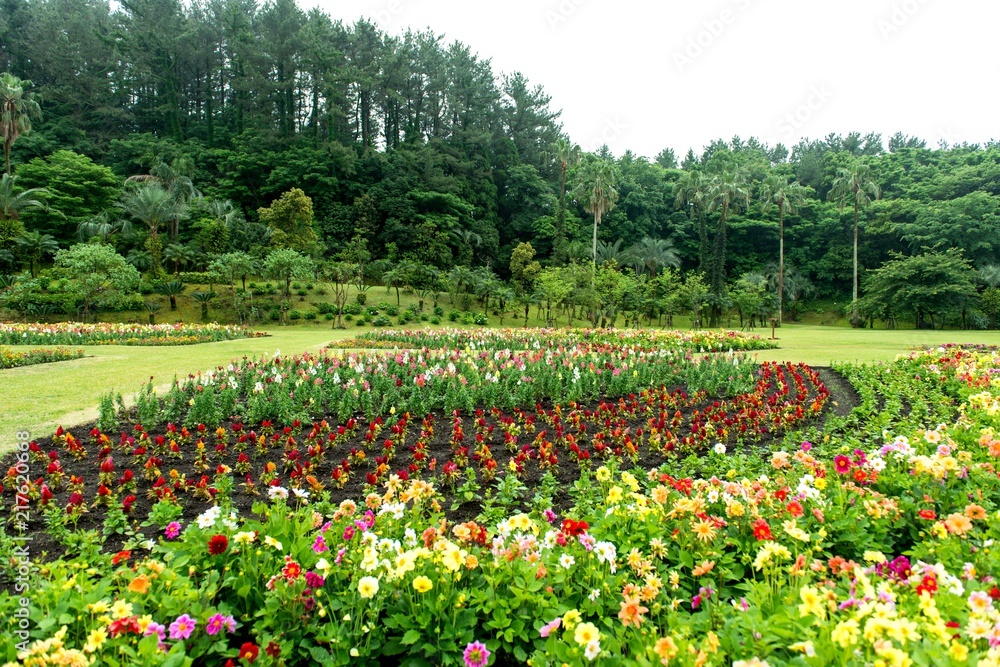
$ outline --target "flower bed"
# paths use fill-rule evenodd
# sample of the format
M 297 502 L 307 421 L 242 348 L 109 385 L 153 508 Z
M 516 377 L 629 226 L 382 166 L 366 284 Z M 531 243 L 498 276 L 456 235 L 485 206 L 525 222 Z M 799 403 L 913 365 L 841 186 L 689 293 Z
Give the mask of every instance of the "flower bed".
M 329 347 L 342 349 L 365 348 L 387 349 L 406 348 L 414 349 L 435 348 L 494 350 L 518 350 L 576 346 L 581 344 L 598 345 L 622 345 L 643 350 L 671 348 L 685 352 L 711 352 L 746 351 L 778 348 L 777 342 L 754 335 L 731 331 L 661 331 L 645 329 L 446 329 L 435 330 L 387 330 L 368 332 L 357 337 L 331 343 Z
M 49 349 L 33 349 L 25 351 L 15 351 L 0 345 L 0 369 L 7 369 L 30 365 L 55 362 L 81 358 L 85 355 L 83 349 L 69 349 L 65 348 Z
M 146 325 L 138 324 L 106 323 L 90 324 L 67 322 L 52 324 L 37 323 L 27 324 L 0 323 L 0 344 L 17 345 L 43 344 L 48 345 L 130 345 L 143 346 L 166 345 L 185 345 L 266 336 L 263 332 L 254 332 L 245 326 L 209 324 L 201 325 L 179 324 Z
M 75 652 L 79 659 L 150 665 L 191 657 L 205 664 L 240 664 L 653 665 L 998 664 L 999 562 L 992 542 L 1000 536 L 997 421 L 1000 414 L 1000 354 L 943 347 L 884 366 L 853 368 L 862 414 L 885 414 L 885 433 L 846 435 L 854 413 L 809 426 L 810 442 L 791 432 L 764 452 L 725 428 L 749 423 L 803 426 L 797 415 L 825 395 L 812 370 L 799 366 L 761 365 L 750 390 L 717 398 L 665 389 L 588 404 L 550 404 L 422 420 L 398 412 L 391 418 L 258 431 L 229 423 L 219 432 L 179 427 L 158 436 L 132 426 L 124 436 L 58 434 L 54 444 L 25 454 L 46 472 L 31 473 L 30 509 L 68 556 L 42 565 L 30 593 L 34 644 L 21 660 Z M 46 498 L 41 485 L 53 481 L 51 448 L 62 466 L 85 460 L 96 471 Z M 444 471 L 467 442 L 469 469 L 481 483 L 496 460 L 489 496 Z M 332 470 L 310 481 L 307 465 L 338 460 L 346 452 L 348 483 L 340 490 Z M 206 478 L 178 480 L 166 470 L 202 456 Z M 259 497 L 249 509 L 238 498 L 247 491 L 238 453 L 246 453 Z M 126 503 L 135 513 L 147 488 L 156 502 L 134 516 L 156 539 L 133 535 Z M 342 495 L 366 464 L 377 476 L 358 492 Z M 707 437 L 666 448 L 665 432 L 702 435 Z M 13 620 L 19 597 L 0 594 L 0 611 Z M 477 516 L 461 515 L 468 492 L 480 495 Z M 553 485 L 544 474 L 573 469 L 575 480 Z M 447 451 L 432 469 L 421 443 Z M 89 534 L 78 529 L 92 515 L 102 515 L 102 525 Z M 525 490 L 518 464 L 540 476 Z M 126 546 L 113 556 L 101 552 L 104 539 Z M 388 457 L 388 470 L 379 475 L 374 456 Z

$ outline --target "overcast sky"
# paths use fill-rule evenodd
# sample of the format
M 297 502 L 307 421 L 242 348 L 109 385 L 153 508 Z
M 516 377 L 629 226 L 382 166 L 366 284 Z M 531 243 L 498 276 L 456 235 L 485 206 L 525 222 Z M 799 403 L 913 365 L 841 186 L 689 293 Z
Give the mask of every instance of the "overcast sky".
M 389 33 L 429 28 L 451 41 L 460 40 L 493 64 L 495 73 L 520 71 L 550 94 L 568 136 L 589 151 L 606 142 L 617 156 L 628 150 L 653 158 L 664 147 L 673 147 L 680 157 L 692 146 L 696 151 L 715 138 L 756 136 L 772 145 L 781 142 L 790 148 L 802 137 L 819 138 L 831 132 L 878 131 L 887 139 L 898 130 L 924 138 L 932 148 L 940 142 L 981 142 L 1000 137 L 997 127 L 1000 116 L 1000 56 L 994 31 L 1000 21 L 1000 3 L 995 0 L 677 0 L 508 0 L 501 2 L 461 0 L 305 0 L 348 22 L 367 16 Z

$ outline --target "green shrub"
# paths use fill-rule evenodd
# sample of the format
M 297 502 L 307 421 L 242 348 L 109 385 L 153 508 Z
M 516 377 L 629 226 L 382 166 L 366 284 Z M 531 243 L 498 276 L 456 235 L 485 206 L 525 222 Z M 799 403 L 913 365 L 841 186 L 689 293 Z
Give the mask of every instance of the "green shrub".
M 476 317 L 473 313 L 469 312 L 464 312 L 461 316 L 461 320 L 460 320 L 463 325 L 470 325 L 475 323 L 475 317 Z
M 433 310 L 433 314 L 439 318 L 443 316 L 444 315 L 444 311 L 443 307 L 439 306 L 435 306 Z
M 303 316 L 305 320 L 316 320 L 318 315 L 318 311 L 311 310 L 304 313 Z
M 345 304 L 343 311 L 345 314 L 354 315 L 360 315 L 365 311 L 360 304 Z
M 298 320 L 302 318 L 302 313 L 296 309 L 292 309 L 289 313 L 289 319 L 294 320 Z
M 394 305 L 390 305 L 382 309 L 386 314 L 392 317 L 398 316 L 400 311 L 398 306 Z
M 369 317 L 374 317 L 380 314 L 380 308 L 375 306 L 369 306 L 365 309 L 366 313 Z
M 328 321 L 332 321 L 333 320 L 335 316 L 333 313 L 328 312 L 324 314 L 324 319 Z M 348 318 L 350 317 L 349 315 Z
M 473 321 L 475 325 L 485 326 L 489 324 L 489 320 L 486 314 L 478 313 L 474 317 Z
M 384 327 L 388 326 L 392 323 L 389 318 L 383 315 L 380 315 L 372 319 L 372 325 L 378 327 Z
M 432 320 L 430 320 L 432 324 L 437 325 L 441 324 L 441 319 L 440 317 L 435 315 L 435 316 L 430 319 Z
M 449 312 L 448 317 L 449 321 L 453 322 L 457 322 L 461 317 L 462 313 L 456 309 L 454 309 Z

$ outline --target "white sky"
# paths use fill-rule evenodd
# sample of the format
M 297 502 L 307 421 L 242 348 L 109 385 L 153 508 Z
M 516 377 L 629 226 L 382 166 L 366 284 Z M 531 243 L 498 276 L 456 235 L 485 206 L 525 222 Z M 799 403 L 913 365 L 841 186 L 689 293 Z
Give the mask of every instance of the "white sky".
M 682 157 L 689 147 L 699 150 L 712 139 L 756 136 L 772 145 L 781 142 L 790 148 L 802 137 L 819 138 L 830 133 L 879 131 L 886 139 L 897 131 L 919 136 L 935 148 L 940 140 L 978 142 L 1000 137 L 998 125 L 1000 51 L 996 47 L 995 29 L 1000 22 L 1000 3 L 995 0 L 674 0 L 511 0 L 487 3 L 474 0 L 304 0 L 349 23 L 366 16 L 391 34 L 428 27 L 449 41 L 462 40 L 499 72 L 519 71 L 548 92 L 570 138 L 589 151 L 606 142 L 617 156 L 628 149 L 650 158 L 669 145 Z

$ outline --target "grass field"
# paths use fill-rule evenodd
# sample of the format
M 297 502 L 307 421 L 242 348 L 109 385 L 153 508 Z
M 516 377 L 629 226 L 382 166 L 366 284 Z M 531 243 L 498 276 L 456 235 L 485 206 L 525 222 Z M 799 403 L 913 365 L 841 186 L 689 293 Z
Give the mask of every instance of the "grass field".
M 89 355 L 83 359 L 0 371 L 4 403 L 0 418 L 0 453 L 14 447 L 16 432 L 26 431 L 36 438 L 48 437 L 57 425 L 75 425 L 96 419 L 99 398 L 110 391 L 132 396 L 150 376 L 158 387 L 168 386 L 175 375 L 183 376 L 212 368 L 246 356 L 317 352 L 329 341 L 359 334 L 371 328 L 339 330 L 314 325 L 269 328 L 270 337 L 187 346 L 163 347 L 90 346 L 84 348 Z M 890 360 L 914 347 L 936 345 L 949 342 L 1000 344 L 1000 331 L 976 331 L 854 330 L 847 328 L 798 325 L 787 325 L 777 332 L 781 348 L 757 353 L 758 359 L 799 361 L 818 366 L 828 365 L 832 362 L 869 362 Z M 770 329 L 757 328 L 756 333 L 768 337 Z

